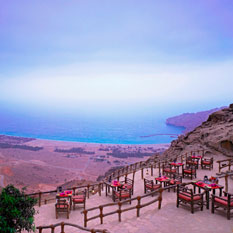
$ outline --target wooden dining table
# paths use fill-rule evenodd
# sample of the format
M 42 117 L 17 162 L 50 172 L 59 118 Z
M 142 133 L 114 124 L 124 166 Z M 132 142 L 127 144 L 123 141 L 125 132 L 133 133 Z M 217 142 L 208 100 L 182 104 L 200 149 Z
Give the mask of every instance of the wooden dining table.
M 105 181 L 107 182 L 104 182 L 105 186 L 106 194 L 107 197 L 108 195 L 109 191 L 110 193 L 110 188 L 111 190 L 115 189 L 120 188 L 123 186 L 123 183 L 122 183 L 117 180 L 114 180 L 110 182 Z M 113 193 L 112 191 L 111 193 Z
M 212 194 L 216 195 L 215 194 L 216 190 L 219 190 L 219 195 L 222 196 L 222 190 L 224 187 L 224 186 L 214 183 L 213 183 L 209 181 L 205 181 L 199 180 L 201 181 L 197 181 L 193 183 L 194 187 L 194 193 L 196 193 L 196 189 L 197 187 L 200 194 L 201 190 L 201 189 L 205 190 L 206 198 L 206 208 L 209 209 L 210 193 L 212 190 Z
M 162 185 L 161 186 L 163 185 L 165 187 L 169 184 L 170 178 L 166 176 L 163 176 L 155 178 L 156 185 L 158 182 Z

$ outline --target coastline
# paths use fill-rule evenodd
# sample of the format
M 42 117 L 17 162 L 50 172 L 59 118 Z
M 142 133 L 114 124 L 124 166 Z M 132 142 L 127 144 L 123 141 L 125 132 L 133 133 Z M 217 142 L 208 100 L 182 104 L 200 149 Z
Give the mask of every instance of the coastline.
M 37 145 L 43 145 L 43 143 L 50 144 L 58 144 L 63 145 L 63 144 L 75 145 L 88 146 L 86 145 L 93 146 L 138 146 L 145 147 L 149 146 L 158 147 L 164 146 L 166 147 L 170 145 L 170 143 L 166 143 L 144 144 L 132 144 L 128 143 L 124 144 L 116 143 L 109 143 L 101 142 L 103 143 L 93 142 L 85 142 L 77 141 L 65 140 L 47 139 L 37 138 L 31 137 L 19 136 L 4 134 L 0 134 L 0 137 L 7 137 L 12 138 L 25 139 L 29 141 L 25 142 L 25 143 L 33 145 L 39 144 Z M 36 140 L 36 143 L 33 143 L 33 141 L 35 142 Z

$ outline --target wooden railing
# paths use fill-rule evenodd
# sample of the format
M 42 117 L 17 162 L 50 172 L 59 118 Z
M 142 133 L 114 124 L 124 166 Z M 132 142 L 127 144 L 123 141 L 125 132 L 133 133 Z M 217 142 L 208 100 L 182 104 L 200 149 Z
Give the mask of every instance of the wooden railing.
M 182 162 L 186 160 L 187 156 L 195 154 L 200 154 L 204 156 L 204 150 L 197 150 L 195 151 L 191 151 L 188 153 L 182 154 L 172 158 L 160 158 L 158 157 L 151 160 L 145 161 L 136 162 L 136 163 L 129 165 L 115 171 L 111 174 L 106 177 L 105 177 L 104 181 L 107 181 L 117 179 L 119 180 L 120 177 L 125 176 L 127 177 L 129 174 L 133 174 L 133 177 L 137 171 L 141 170 L 141 176 L 142 180 L 144 177 L 144 173 L 145 169 L 150 171 L 152 177 L 153 175 L 153 171 L 154 167 L 159 169 L 159 174 L 161 174 L 161 172 L 162 164 L 170 162 L 176 159 L 176 160 L 180 159 L 181 161 Z M 36 197 L 38 200 L 38 205 L 41 206 L 42 204 L 46 204 L 52 201 L 55 201 L 56 197 L 55 192 L 56 194 L 57 190 L 51 190 L 53 191 L 41 192 L 33 193 L 28 195 L 32 197 Z M 68 188 L 66 189 L 69 190 L 73 190 L 82 188 L 86 188 L 87 190 L 87 198 L 89 198 L 90 193 L 92 190 L 96 190 L 96 186 L 100 196 L 101 196 L 101 192 L 103 189 L 103 182 L 99 182 L 99 183 L 90 184 L 83 186 L 79 186 Z M 43 197 L 47 195 L 48 196 L 47 198 Z
M 68 223 L 63 222 L 59 223 L 51 225 L 45 226 L 40 226 L 36 228 L 40 231 L 38 232 L 41 233 L 43 232 L 43 229 L 51 229 L 51 233 L 55 233 L 55 228 L 57 227 L 61 227 L 61 233 L 65 233 L 64 229 L 65 231 L 65 226 L 70 226 L 87 232 L 96 233 L 98 232 L 103 233 L 109 233 L 109 231 L 105 229 L 101 230 L 103 229 L 91 229 L 79 226 L 79 225 Z M 68 231 L 66 232 L 67 233 L 68 233 Z
M 228 171 L 232 170 L 231 169 L 231 166 L 233 166 L 233 159 L 226 159 L 224 160 L 220 160 L 216 161 L 219 165 L 219 173 L 221 173 L 221 170 L 227 167 L 228 167 Z
M 103 221 L 104 217 L 115 214 L 118 214 L 118 221 L 121 222 L 121 214 L 130 210 L 136 209 L 136 216 L 139 217 L 140 215 L 140 209 L 150 205 L 158 201 L 158 209 L 161 209 L 162 199 L 162 193 L 164 189 L 167 189 L 172 188 L 177 186 L 175 185 L 171 185 L 173 186 L 167 186 L 166 188 L 162 188 L 156 191 L 152 192 L 149 193 L 142 196 L 139 196 L 116 203 L 110 203 L 87 209 L 81 212 L 84 214 L 84 227 L 87 227 L 87 222 L 88 222 L 95 219 L 100 218 L 100 224 L 103 224 Z M 146 197 L 157 194 L 158 192 L 159 194 L 159 195 L 148 202 L 143 204 L 141 204 L 141 200 Z M 129 208 L 122 209 L 122 204 L 132 201 L 131 202 L 136 201 L 137 201 L 136 205 L 128 207 Z M 118 207 L 113 211 L 109 211 L 111 212 L 104 213 L 104 207 L 114 206 Z M 88 218 L 88 213 L 95 210 L 99 210 L 99 214 Z
M 55 201 L 56 199 L 57 190 L 50 190 L 52 191 L 40 192 L 28 194 L 27 195 L 31 197 L 37 198 L 38 201 L 37 202 L 39 206 L 39 207 L 43 204 L 47 204 L 52 201 Z M 71 188 L 67 188 L 67 190 L 73 190 L 74 193 L 76 189 L 80 189 L 83 188 L 87 189 L 87 198 L 89 198 L 92 191 L 96 192 L 96 189 L 99 194 L 99 196 L 101 196 L 101 192 L 103 189 L 103 182 L 99 182 L 101 183 L 87 184 L 89 185 L 76 186 Z
M 228 171 L 224 173 L 215 177 L 220 178 L 225 178 L 225 192 L 228 192 L 228 178 L 233 176 L 233 171 Z

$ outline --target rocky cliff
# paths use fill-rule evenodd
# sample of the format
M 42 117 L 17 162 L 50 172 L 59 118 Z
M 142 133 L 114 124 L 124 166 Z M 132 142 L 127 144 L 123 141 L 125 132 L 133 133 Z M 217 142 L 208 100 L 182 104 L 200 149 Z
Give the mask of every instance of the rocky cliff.
M 166 120 L 166 124 L 171 125 L 177 126 L 181 126 L 185 128 L 185 129 L 183 132 L 184 134 L 189 132 L 193 130 L 198 126 L 202 124 L 202 122 L 206 121 L 208 119 L 209 115 L 215 112 L 224 108 L 226 108 L 226 105 L 225 107 L 217 108 L 205 111 L 198 112 L 194 113 L 185 113 L 177 116 L 171 117 Z
M 177 140 L 172 141 L 171 145 L 168 150 L 164 152 L 163 156 L 168 157 L 172 157 L 184 153 L 196 150 L 200 150 L 204 149 L 207 154 L 215 154 L 220 153 L 227 156 L 233 157 L 233 103 L 229 107 L 215 112 L 210 115 L 207 120 L 197 127 L 192 131 L 184 135 L 179 136 Z

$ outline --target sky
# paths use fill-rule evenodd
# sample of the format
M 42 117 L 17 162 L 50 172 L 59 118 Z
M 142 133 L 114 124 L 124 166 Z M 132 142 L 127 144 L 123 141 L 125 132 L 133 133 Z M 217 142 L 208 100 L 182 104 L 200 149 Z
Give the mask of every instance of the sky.
M 0 0 L 0 103 L 5 104 L 51 107 L 60 106 L 66 107 L 83 106 L 120 105 L 124 106 L 145 104 L 152 105 L 179 105 L 184 103 L 202 106 L 216 107 L 230 104 L 233 99 L 233 0 L 170 0 L 166 1 L 152 0 L 120 0 L 116 1 L 106 0 L 50 0 L 44 1 L 32 0 Z

